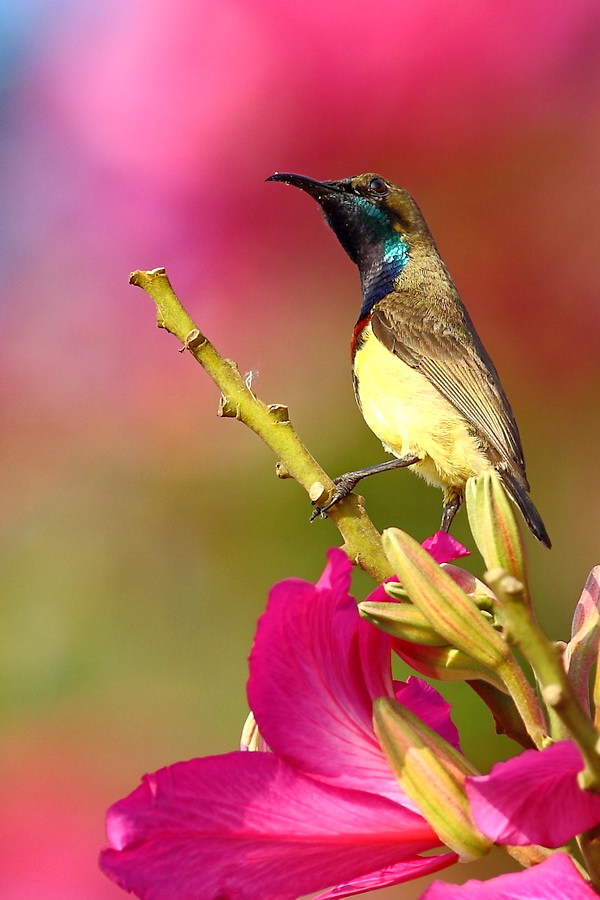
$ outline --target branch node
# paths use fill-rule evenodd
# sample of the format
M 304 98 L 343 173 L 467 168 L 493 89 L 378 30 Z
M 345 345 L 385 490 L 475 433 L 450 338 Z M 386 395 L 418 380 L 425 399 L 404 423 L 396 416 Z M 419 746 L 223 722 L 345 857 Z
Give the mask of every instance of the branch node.
M 487 570 L 484 574 L 483 577 L 486 583 L 491 587 L 493 587 L 493 584 L 498 581 L 502 578 L 507 574 L 505 570 L 499 567 L 498 567 Z
M 203 345 L 206 341 L 205 336 L 197 328 L 193 328 L 186 337 L 181 348 L 179 348 L 179 352 L 182 353 L 186 350 L 193 352 Z
M 240 410 L 238 405 L 233 403 L 223 395 L 220 398 L 217 413 L 218 417 L 223 417 L 240 418 Z
M 507 575 L 502 579 L 500 587 L 505 593 L 511 596 L 516 596 L 524 591 L 524 585 L 518 579 L 511 575 Z
M 287 406 L 280 404 L 270 404 L 267 406 L 271 418 L 275 424 L 289 424 L 289 411 Z
M 275 468 L 276 476 L 281 479 L 288 479 L 292 477 L 286 465 L 282 462 L 278 461 Z
M 558 684 L 549 684 L 543 688 L 542 695 L 545 703 L 551 708 L 556 709 L 564 702 L 565 696 L 563 688 Z
M 221 360 L 224 365 L 237 380 L 242 378 L 239 368 L 236 362 L 229 358 L 222 357 Z M 256 397 L 252 391 L 248 388 L 253 398 L 256 399 Z M 248 386 L 244 380 L 244 384 L 247 388 Z
M 319 481 L 315 481 L 310 487 L 308 491 L 309 496 L 310 500 L 314 503 L 318 502 L 326 493 L 326 489 L 324 485 Z

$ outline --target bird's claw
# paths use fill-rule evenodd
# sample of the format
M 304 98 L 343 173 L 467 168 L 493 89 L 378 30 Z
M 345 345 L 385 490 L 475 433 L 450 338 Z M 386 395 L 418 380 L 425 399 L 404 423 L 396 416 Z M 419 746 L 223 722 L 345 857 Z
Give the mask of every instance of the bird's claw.
M 354 478 L 351 472 L 334 479 L 335 489 L 331 499 L 327 504 L 321 507 L 316 505 L 311 514 L 309 521 L 312 523 L 317 517 L 327 518 L 326 512 L 350 494 L 358 482 L 358 479 Z
M 309 521 L 311 523 L 316 519 L 320 517 L 323 518 L 327 518 L 326 512 L 337 504 L 345 495 L 336 496 L 334 493 L 334 498 L 327 504 L 323 507 L 315 506 L 311 514 Z
M 312 511 L 309 519 L 309 523 L 312 523 L 316 519 L 320 517 L 326 518 L 324 508 L 318 507 L 320 506 L 316 506 Z

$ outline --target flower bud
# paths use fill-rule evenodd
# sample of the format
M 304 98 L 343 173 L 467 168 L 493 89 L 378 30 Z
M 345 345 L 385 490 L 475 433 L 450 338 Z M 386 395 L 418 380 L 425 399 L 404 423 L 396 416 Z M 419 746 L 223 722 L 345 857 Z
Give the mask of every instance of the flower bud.
M 442 841 L 459 855 L 461 861 L 466 862 L 480 858 L 488 852 L 493 843 L 475 827 L 470 814 L 470 809 L 464 786 L 466 777 L 473 774 L 473 769 L 464 757 L 404 706 L 390 698 L 381 697 L 374 702 L 374 728 L 385 757 L 402 789 L 415 804 Z
M 486 668 L 496 670 L 511 656 L 510 650 L 501 636 L 473 601 L 413 538 L 398 529 L 387 529 L 383 535 L 383 546 L 389 560 L 414 604 L 429 621 L 437 632 L 446 639 L 446 643 L 464 652 Z
M 479 476 L 468 480 L 465 496 L 468 517 L 473 536 L 488 570 L 500 568 L 513 576 L 524 585 L 526 602 L 530 604 L 528 583 L 523 541 L 511 503 L 508 498 L 497 474 L 494 470 L 490 470 Z
M 400 639 L 422 645 L 433 646 L 447 646 L 447 640 L 437 633 L 429 621 L 413 604 L 405 602 L 381 601 L 381 602 L 365 600 L 357 605 L 361 616 L 382 630 Z M 396 581 L 385 585 L 386 593 L 393 597 L 397 594 L 400 587 Z

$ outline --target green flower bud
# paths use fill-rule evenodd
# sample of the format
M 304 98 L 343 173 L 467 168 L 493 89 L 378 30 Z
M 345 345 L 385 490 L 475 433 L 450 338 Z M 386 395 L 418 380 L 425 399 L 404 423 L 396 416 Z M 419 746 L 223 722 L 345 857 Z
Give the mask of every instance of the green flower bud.
M 429 621 L 437 633 L 445 638 L 447 644 L 462 651 L 488 669 L 496 670 L 511 657 L 510 650 L 500 634 L 495 630 L 489 618 L 482 614 L 477 605 L 414 539 L 398 529 L 387 529 L 383 535 L 383 546 L 389 560 L 414 604 Z
M 492 844 L 474 825 L 464 787 L 465 777 L 477 774 L 464 757 L 404 706 L 392 699 L 381 697 L 374 702 L 374 728 L 387 761 L 401 787 L 445 844 L 457 853 L 463 862 L 473 861 L 487 854 Z
M 482 475 L 468 480 L 465 496 L 468 517 L 473 536 L 488 570 L 500 568 L 514 577 L 524 585 L 526 601 L 530 604 L 528 581 L 523 541 L 512 507 L 498 476 L 493 469 Z

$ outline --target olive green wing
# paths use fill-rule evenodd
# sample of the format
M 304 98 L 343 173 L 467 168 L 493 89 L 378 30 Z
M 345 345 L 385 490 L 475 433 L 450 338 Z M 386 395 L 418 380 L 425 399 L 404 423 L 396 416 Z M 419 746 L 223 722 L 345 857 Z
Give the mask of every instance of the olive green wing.
M 522 446 L 518 429 L 513 413 L 494 366 L 477 335 L 467 312 L 457 295 L 446 305 L 441 316 L 439 308 L 434 315 L 424 314 L 396 295 L 373 308 L 371 323 L 375 336 L 392 352 L 410 366 L 425 375 L 447 400 L 458 410 L 499 457 L 491 461 L 509 469 L 525 489 L 529 490 L 526 477 Z

